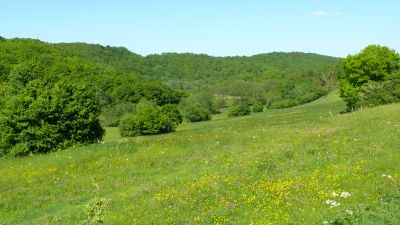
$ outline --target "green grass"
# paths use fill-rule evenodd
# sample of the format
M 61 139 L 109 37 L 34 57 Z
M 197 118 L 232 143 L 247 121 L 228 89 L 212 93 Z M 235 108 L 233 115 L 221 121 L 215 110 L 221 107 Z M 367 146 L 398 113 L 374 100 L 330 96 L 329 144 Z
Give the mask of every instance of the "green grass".
M 75 147 L 63 151 L 23 158 L 0 158 L 0 224 L 85 224 L 87 209 L 86 205 L 94 199 L 107 201 L 102 210 L 105 224 L 321 224 L 325 221 L 334 224 L 400 224 L 400 104 L 393 104 L 346 114 L 339 114 L 344 108 L 344 104 L 334 93 L 311 103 L 287 109 L 273 110 L 237 118 L 225 118 L 221 115 L 215 120 L 193 124 L 183 123 L 175 133 L 163 135 L 120 139 L 117 128 L 108 129 L 103 144 Z M 333 197 L 333 193 L 350 192 L 349 198 Z M 330 208 L 326 200 L 338 201 L 339 206 Z

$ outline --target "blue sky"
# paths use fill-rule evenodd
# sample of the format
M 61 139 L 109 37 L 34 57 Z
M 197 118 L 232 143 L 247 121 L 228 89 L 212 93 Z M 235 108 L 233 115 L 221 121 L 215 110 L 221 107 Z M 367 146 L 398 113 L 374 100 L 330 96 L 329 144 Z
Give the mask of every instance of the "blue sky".
M 356 53 L 369 44 L 378 44 L 388 46 L 396 51 L 400 51 L 400 0 L 225 0 L 125 0 L 85 0 L 0 0 L 0 35 L 7 38 L 20 37 L 36 38 L 48 42 L 84 42 L 115 46 L 123 46 L 136 53 L 143 55 L 166 52 L 185 52 L 204 53 L 217 56 L 249 55 L 277 51 L 293 51 L 312 52 L 327 55 L 343 57 Z

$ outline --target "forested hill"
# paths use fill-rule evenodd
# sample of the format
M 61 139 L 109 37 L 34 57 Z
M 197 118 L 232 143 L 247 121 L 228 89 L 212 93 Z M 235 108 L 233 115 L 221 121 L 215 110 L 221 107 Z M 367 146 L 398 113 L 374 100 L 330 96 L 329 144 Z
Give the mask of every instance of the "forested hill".
M 159 82 L 148 81 L 135 72 L 124 72 L 111 62 L 123 62 L 122 58 L 127 57 L 130 62 L 136 56 L 123 48 L 111 48 L 94 45 L 80 44 L 51 44 L 31 39 L 0 39 L 0 108 L 4 106 L 10 98 L 18 98 L 17 93 L 22 93 L 21 90 L 29 89 L 39 93 L 45 93 L 44 89 L 48 89 L 57 84 L 68 84 L 88 87 L 92 90 L 100 104 L 102 113 L 100 117 L 102 124 L 106 126 L 116 125 L 123 114 L 134 111 L 137 103 L 143 99 L 151 101 L 158 105 L 170 104 L 178 104 L 183 96 L 183 92 L 169 87 Z M 35 83 L 47 84 L 42 87 L 36 87 Z
M 116 47 L 104 46 L 96 44 L 78 43 L 61 43 L 57 44 L 52 45 L 61 51 L 65 54 L 69 56 L 73 56 L 86 59 L 93 60 L 100 63 L 108 65 L 119 71 L 124 72 L 137 72 L 141 71 L 141 67 L 143 63 L 144 57 L 137 54 L 131 52 L 127 49 L 123 47 Z
M 332 57 L 309 53 L 301 53 L 295 52 L 291 53 L 275 52 L 273 53 L 261 54 L 248 57 L 244 56 L 224 57 L 214 57 L 200 54 L 200 55 L 188 53 L 181 54 L 173 53 L 167 53 L 159 55 L 150 55 L 145 58 L 146 67 L 150 71 L 145 71 L 145 75 L 152 77 L 160 77 L 164 80 L 166 77 L 175 78 L 180 76 L 188 79 L 211 78 L 223 79 L 240 78 L 247 80 L 256 80 L 260 78 L 267 78 L 275 76 L 283 76 L 294 73 L 300 73 L 306 71 L 321 71 L 329 67 L 336 66 L 340 59 Z
M 312 53 L 292 52 L 291 53 L 277 52 L 262 54 L 251 56 L 215 57 L 203 54 L 181 53 L 168 53 L 148 55 L 144 57 L 131 52 L 127 49 L 122 47 L 113 47 L 82 43 L 63 43 L 53 45 L 68 55 L 76 56 L 92 60 L 112 66 L 116 70 L 124 72 L 135 72 L 144 76 L 152 80 L 160 80 L 170 85 L 181 88 L 183 84 L 185 89 L 192 90 L 198 88 L 199 83 L 212 83 L 235 79 L 259 81 L 277 77 L 285 79 L 287 77 L 311 72 L 318 73 L 329 70 L 336 67 L 341 59 L 333 57 L 320 55 Z
M 275 53 L 261 54 L 249 57 L 242 57 L 238 56 L 232 57 L 213 57 L 206 55 L 168 53 L 159 55 L 150 55 L 145 58 L 145 71 L 141 72 L 148 77 L 166 82 L 172 85 L 180 85 L 180 80 L 184 80 L 185 88 L 192 89 L 196 88 L 195 84 L 200 85 L 205 82 L 215 85 L 221 84 L 225 86 L 235 80 L 264 82 L 268 80 L 277 79 L 282 80 L 293 79 L 297 76 L 309 75 L 310 72 L 316 73 L 320 73 L 324 71 L 331 70 L 337 66 L 340 59 L 332 57 L 314 54 L 300 53 L 289 53 L 273 52 Z M 195 83 L 190 82 L 195 81 Z
M 249 99 L 262 99 L 274 108 L 286 107 L 299 104 L 313 100 L 325 94 L 336 87 L 337 65 L 341 62 L 339 58 L 309 53 L 294 52 L 288 53 L 276 52 L 251 56 L 215 57 L 202 54 L 182 53 L 184 54 L 172 53 L 156 54 L 143 57 L 133 53 L 125 48 L 121 48 L 81 43 L 73 43 L 69 44 L 55 44 L 56 47 L 71 55 L 82 57 L 104 63 L 120 71 L 137 73 L 152 81 L 161 81 L 171 87 L 183 89 L 194 92 L 206 89 L 212 93 L 227 96 L 234 96 Z
M 202 90 L 206 90 L 213 94 L 242 98 L 250 102 L 261 101 L 267 103 L 270 108 L 281 108 L 301 104 L 315 99 L 336 88 L 338 69 L 338 65 L 341 59 L 333 57 L 309 53 L 294 52 L 290 53 L 276 52 L 251 56 L 215 57 L 203 54 L 181 53 L 169 53 L 149 55 L 144 57 L 133 53 L 125 48 L 121 48 L 81 43 L 55 44 L 54 46 L 66 53 L 106 64 L 119 71 L 126 72 L 136 72 L 149 80 L 161 81 L 171 87 L 182 89 L 195 93 Z
M 277 75 L 284 76 L 291 73 L 298 73 L 306 71 L 322 71 L 328 67 L 335 67 L 339 62 L 341 58 L 320 55 L 312 53 L 293 52 L 289 53 L 277 52 L 256 55 L 252 56 L 214 57 L 203 54 L 181 53 L 171 53 L 155 54 L 144 57 L 134 53 L 123 47 L 118 47 L 102 46 L 97 44 L 75 43 L 61 43 L 53 45 L 58 49 L 62 50 L 66 55 L 89 59 L 112 66 L 115 69 L 124 72 L 136 72 L 155 80 L 162 80 L 168 82 L 172 80 L 184 78 L 190 80 L 213 78 L 224 79 L 229 79 L 233 77 L 242 78 L 243 76 L 247 80 L 251 78 L 256 79 L 261 76 L 265 77 Z
M 280 108 L 304 103 L 315 99 L 325 94 L 336 87 L 337 69 L 340 59 L 316 54 L 295 52 L 291 53 L 282 53 L 278 52 L 256 55 L 249 57 L 240 56 L 230 57 L 214 57 L 202 54 L 196 54 L 186 53 L 182 54 L 174 53 L 168 53 L 157 55 L 141 56 L 121 47 L 113 47 L 82 43 L 70 43 L 50 44 L 30 39 L 2 39 L 8 44 L 2 44 L 0 55 L 11 51 L 14 58 L 23 57 L 28 58 L 34 55 L 56 55 L 73 59 L 88 64 L 100 65 L 118 73 L 134 73 L 153 81 L 161 81 L 170 87 L 184 89 L 192 93 L 207 89 L 210 93 L 248 100 L 250 103 L 259 100 L 263 101 L 273 108 Z M 9 65 L 17 61 L 9 57 L 7 60 L 0 59 L 0 74 L 7 74 L 10 70 Z

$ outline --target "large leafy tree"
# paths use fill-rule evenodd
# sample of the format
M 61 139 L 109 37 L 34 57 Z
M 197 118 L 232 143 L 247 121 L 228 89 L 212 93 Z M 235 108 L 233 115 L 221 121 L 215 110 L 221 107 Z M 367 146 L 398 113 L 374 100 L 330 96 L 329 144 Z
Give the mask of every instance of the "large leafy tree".
M 44 74 L 39 75 L 38 63 L 28 62 L 16 67 L 10 77 L 10 87 L 0 113 L 0 154 L 25 155 L 35 153 L 43 153 L 63 148 L 78 143 L 92 143 L 101 139 L 104 131 L 100 125 L 98 118 L 100 111 L 100 106 L 92 88 L 72 82 L 65 78 Z
M 340 79 L 340 95 L 345 101 L 349 110 L 353 110 L 356 106 L 359 100 L 359 94 L 365 84 L 369 82 L 380 82 L 394 79 L 398 79 L 399 75 L 400 61 L 400 56 L 395 51 L 383 46 L 375 45 L 368 46 L 359 53 L 355 55 L 350 55 L 345 59 L 343 61 L 343 73 Z

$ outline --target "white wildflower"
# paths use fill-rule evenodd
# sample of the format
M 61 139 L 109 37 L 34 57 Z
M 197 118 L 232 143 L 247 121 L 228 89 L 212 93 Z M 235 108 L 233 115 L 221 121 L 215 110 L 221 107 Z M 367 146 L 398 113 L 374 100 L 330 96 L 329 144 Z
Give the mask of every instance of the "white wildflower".
M 352 195 L 348 192 L 341 192 L 340 197 L 343 198 L 347 198 L 351 196 Z
M 339 194 L 335 192 L 334 193 L 333 191 L 332 196 L 335 197 L 339 196 Z
M 119 139 L 119 144 L 123 144 L 128 143 L 128 139 L 126 138 L 121 138 L 123 139 Z
M 393 179 L 393 176 L 385 174 L 382 174 L 382 177 L 386 177 L 391 180 Z
M 349 215 L 353 215 L 353 211 L 347 209 L 345 212 Z
M 336 207 L 340 205 L 341 204 L 333 200 L 332 200 L 329 199 L 324 202 L 328 205 L 330 205 L 330 208 Z
M 324 225 L 328 225 L 330 223 L 327 221 L 323 221 L 322 224 Z

